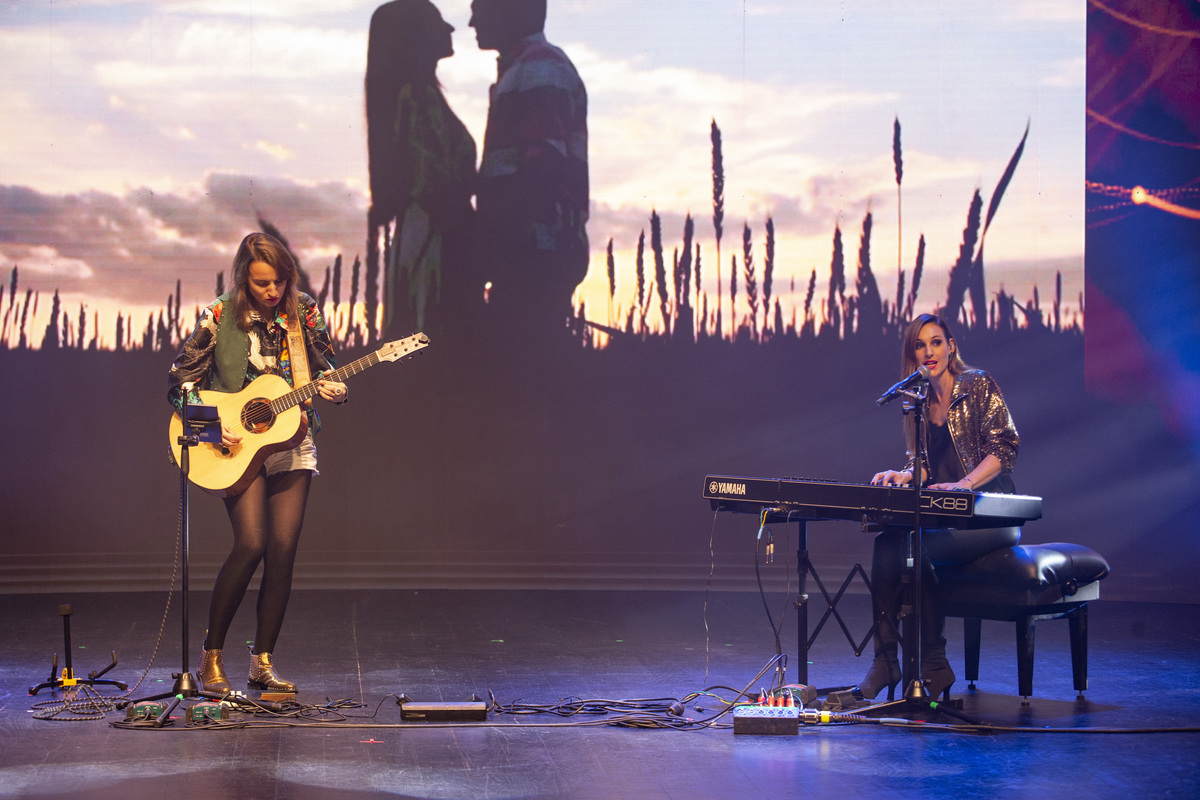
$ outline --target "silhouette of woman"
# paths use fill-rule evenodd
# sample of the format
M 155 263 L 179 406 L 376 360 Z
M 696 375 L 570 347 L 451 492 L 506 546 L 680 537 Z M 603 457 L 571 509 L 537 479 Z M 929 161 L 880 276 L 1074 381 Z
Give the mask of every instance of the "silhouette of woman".
M 368 268 L 377 269 L 381 241 L 385 242 L 384 303 L 384 332 L 413 327 L 427 331 L 442 328 L 448 319 L 462 314 L 466 299 L 472 294 L 466 273 L 470 255 L 471 197 L 474 192 L 476 148 L 474 140 L 447 103 L 436 76 L 437 62 L 453 54 L 452 27 L 429 0 L 394 0 L 377 8 L 370 23 L 365 85 L 371 206 L 368 217 Z M 414 316 L 401 324 L 396 318 L 402 303 Z

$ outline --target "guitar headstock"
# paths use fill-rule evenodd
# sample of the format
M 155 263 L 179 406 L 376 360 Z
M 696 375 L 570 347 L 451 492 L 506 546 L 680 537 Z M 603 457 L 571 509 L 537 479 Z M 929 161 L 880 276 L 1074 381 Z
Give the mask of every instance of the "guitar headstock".
M 428 337 L 425 333 L 417 333 L 403 339 L 389 342 L 380 347 L 377 354 L 381 361 L 396 361 L 408 357 L 425 348 L 431 343 Z

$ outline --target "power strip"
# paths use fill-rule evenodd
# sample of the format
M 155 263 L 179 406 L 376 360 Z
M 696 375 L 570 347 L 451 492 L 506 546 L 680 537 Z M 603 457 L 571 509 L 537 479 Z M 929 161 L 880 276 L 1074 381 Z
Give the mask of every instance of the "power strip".
M 769 735 L 798 735 L 800 714 L 801 710 L 797 707 L 759 706 L 744 706 L 734 709 L 734 734 Z

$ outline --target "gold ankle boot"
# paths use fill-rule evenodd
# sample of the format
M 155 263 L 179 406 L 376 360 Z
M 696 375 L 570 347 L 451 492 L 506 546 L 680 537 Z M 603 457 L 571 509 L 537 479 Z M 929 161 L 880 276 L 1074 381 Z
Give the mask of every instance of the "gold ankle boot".
M 296 685 L 279 677 L 271 661 L 271 653 L 260 653 L 256 654 L 251 651 L 251 663 L 248 680 L 249 688 L 257 690 L 294 693 L 297 689 Z
M 202 654 L 198 672 L 198 677 L 202 690 L 210 692 L 228 693 L 231 687 L 224 669 L 221 649 L 207 650 L 202 643 Z

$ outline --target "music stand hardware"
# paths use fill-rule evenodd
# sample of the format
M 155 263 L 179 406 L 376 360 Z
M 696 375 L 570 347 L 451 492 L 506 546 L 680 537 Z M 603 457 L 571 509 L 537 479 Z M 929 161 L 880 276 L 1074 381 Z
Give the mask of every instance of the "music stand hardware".
M 159 716 L 156 726 L 166 724 L 174 707 L 182 700 L 205 696 L 198 681 L 190 672 L 189 645 L 189 502 L 188 490 L 190 462 L 189 450 L 201 442 L 220 443 L 222 439 L 222 428 L 217 407 L 212 405 L 189 403 L 189 396 L 194 386 L 191 382 L 182 385 L 182 405 L 180 416 L 184 423 L 177 441 L 181 448 L 179 460 L 180 478 L 180 537 L 181 571 L 181 671 L 172 675 L 175 681 L 171 690 L 135 700 L 122 701 L 118 708 L 175 697 L 170 707 Z
M 187 404 L 187 423 L 185 427 L 188 432 L 188 446 L 194 446 L 200 442 L 213 443 L 220 443 L 222 439 L 222 431 L 217 406 L 204 404 Z M 181 435 L 179 444 L 184 445 L 183 437 Z

